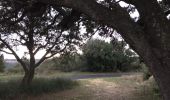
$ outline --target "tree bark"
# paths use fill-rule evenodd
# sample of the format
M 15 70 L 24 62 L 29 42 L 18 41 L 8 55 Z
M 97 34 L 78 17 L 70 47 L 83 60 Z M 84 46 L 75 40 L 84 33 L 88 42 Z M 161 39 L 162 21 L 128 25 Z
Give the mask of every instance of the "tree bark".
M 163 100 L 170 100 L 170 86 L 169 88 L 170 82 L 170 77 L 169 79 L 170 73 L 170 54 L 168 48 L 169 50 L 169 45 L 170 45 L 167 41 L 167 39 L 161 39 L 162 41 L 166 41 L 166 42 L 160 42 L 160 44 L 158 43 L 156 43 L 151 40 L 149 40 L 153 42 L 150 43 L 151 49 L 151 56 L 148 56 L 149 58 L 144 57 L 144 56 L 145 55 L 140 55 L 143 56 L 144 58 L 145 63 L 146 63 L 154 77 L 160 88 L 162 97 L 163 97 Z M 156 29 L 162 30 L 162 28 L 158 28 Z M 159 41 L 157 38 L 155 41 L 159 42 Z M 165 32 L 159 32 L 162 34 Z
M 21 86 L 29 86 L 31 83 L 34 77 L 35 70 L 36 69 L 32 68 L 29 70 L 25 71 L 25 73 L 21 84 L 23 85 Z
M 170 85 L 169 87 L 170 83 L 170 77 L 169 79 L 170 73 L 170 68 L 169 64 L 170 66 L 170 61 L 168 60 L 163 60 L 155 58 L 154 59 L 155 55 L 151 56 L 153 57 L 148 58 L 146 58 L 151 60 L 147 60 L 145 59 L 146 64 L 150 67 L 149 68 L 155 79 L 158 84 L 159 88 L 160 86 L 161 95 L 163 98 L 163 100 L 169 100 L 170 96 Z
M 170 96 L 170 85 L 169 87 L 170 83 L 170 78 L 167 76 L 170 76 L 170 72 L 169 69 L 165 69 L 165 67 L 170 67 L 168 66 L 159 66 L 158 65 L 159 69 L 155 67 L 152 69 L 153 75 L 154 73 L 154 78 L 156 79 L 159 86 L 161 90 L 161 94 L 164 100 L 169 100 Z M 162 63 L 164 62 L 159 62 Z M 170 65 L 170 62 L 168 62 L 169 63 Z M 156 62 L 155 64 L 157 64 Z

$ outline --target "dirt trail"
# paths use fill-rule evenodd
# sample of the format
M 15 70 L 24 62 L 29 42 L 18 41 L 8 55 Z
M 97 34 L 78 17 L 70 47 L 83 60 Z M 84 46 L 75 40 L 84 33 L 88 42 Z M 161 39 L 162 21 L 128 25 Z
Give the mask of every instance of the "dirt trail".
M 134 99 L 135 100 L 135 98 L 133 96 L 135 92 L 136 94 L 138 86 L 140 85 L 141 79 L 137 78 L 139 76 L 123 76 L 119 78 L 117 78 L 114 80 L 100 79 L 101 78 L 97 79 L 94 79 L 89 81 L 89 82 L 90 83 L 85 86 L 90 89 L 92 91 L 93 95 L 93 100 L 130 100 Z
M 83 74 L 85 75 L 82 74 L 78 75 L 74 75 L 67 78 L 69 78 L 73 80 L 86 79 L 99 78 L 104 78 L 115 77 L 128 76 L 133 75 L 137 75 L 140 73 L 137 73 L 133 72 L 135 73 L 130 72 L 128 73 L 100 73 L 94 74 L 96 73 L 92 74 Z

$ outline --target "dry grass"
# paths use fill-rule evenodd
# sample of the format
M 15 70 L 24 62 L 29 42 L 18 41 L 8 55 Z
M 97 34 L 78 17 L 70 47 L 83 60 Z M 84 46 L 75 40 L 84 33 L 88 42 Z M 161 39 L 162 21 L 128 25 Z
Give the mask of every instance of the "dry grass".
M 136 75 L 137 74 L 133 75 L 127 76 L 108 78 L 103 78 L 91 79 L 87 79 L 79 80 L 80 84 L 81 85 L 71 90 L 67 90 L 55 93 L 49 93 L 36 96 L 21 96 L 16 98 L 15 100 L 161 100 L 157 97 L 159 96 L 153 96 L 152 91 L 152 89 L 150 85 L 148 85 L 148 82 L 143 82 L 142 77 L 141 75 Z

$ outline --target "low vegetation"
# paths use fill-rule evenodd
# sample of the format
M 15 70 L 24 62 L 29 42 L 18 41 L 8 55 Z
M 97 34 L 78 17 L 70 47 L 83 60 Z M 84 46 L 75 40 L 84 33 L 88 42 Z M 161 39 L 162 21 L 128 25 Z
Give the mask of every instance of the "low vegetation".
M 130 75 L 124 75 L 120 77 L 100 78 L 95 78 L 78 80 L 78 86 L 74 87 L 76 88 L 62 89 L 63 91 L 57 90 L 59 92 L 55 92 L 56 90 L 55 90 L 51 92 L 47 92 L 43 93 L 38 91 L 38 95 L 36 94 L 37 90 L 33 91 L 32 90 L 30 95 L 30 91 L 28 91 L 24 92 L 27 94 L 20 95 L 13 100 L 17 100 L 62 100 L 112 100 L 113 98 L 116 100 L 161 100 L 160 97 L 160 95 L 155 91 L 156 87 L 152 79 L 146 80 L 148 81 L 143 81 L 142 74 L 136 73 Z M 44 90 L 42 89 L 37 89 L 42 91 Z M 79 75 L 81 74 L 79 73 L 78 73 Z M 64 87 L 66 85 L 65 83 Z
M 148 80 L 152 75 L 148 68 L 145 64 L 142 64 L 143 79 L 146 80 Z
M 0 100 L 2 99 L 5 100 L 9 100 L 20 96 L 27 95 L 38 95 L 46 93 L 56 92 L 61 91 L 68 89 L 70 89 L 78 85 L 79 84 L 75 81 L 72 81 L 68 79 L 59 78 L 53 79 L 55 78 L 38 78 L 34 79 L 32 83 L 28 86 L 26 87 L 22 87 L 19 83 L 21 82 L 19 82 L 20 80 L 16 78 L 17 79 L 10 80 L 12 79 L 10 79 L 6 81 L 2 81 L 1 79 L 0 84 Z

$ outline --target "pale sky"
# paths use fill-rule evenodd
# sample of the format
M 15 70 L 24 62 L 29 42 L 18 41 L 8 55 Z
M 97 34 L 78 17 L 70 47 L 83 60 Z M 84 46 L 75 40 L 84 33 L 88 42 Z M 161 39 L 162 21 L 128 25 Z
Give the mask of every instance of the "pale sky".
M 19 46 L 16 51 L 16 52 L 21 59 L 23 56 L 25 51 L 27 51 L 27 49 L 25 47 L 21 46 Z M 39 59 L 44 55 L 45 51 L 46 50 L 42 50 L 40 51 L 35 55 L 35 59 Z M 12 55 L 4 53 L 1 54 L 3 54 L 5 59 L 14 59 L 16 58 Z

